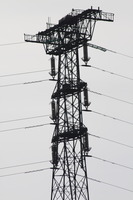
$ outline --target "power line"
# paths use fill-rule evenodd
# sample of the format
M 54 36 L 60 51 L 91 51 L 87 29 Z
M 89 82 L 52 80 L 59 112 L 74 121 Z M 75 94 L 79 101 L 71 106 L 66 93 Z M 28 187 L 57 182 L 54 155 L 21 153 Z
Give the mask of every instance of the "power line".
M 17 83 L 2 85 L 0 85 L 1 89 L 3 87 L 15 86 L 22 85 L 34 84 L 39 83 L 43 83 L 41 82 L 52 80 L 50 79 L 45 79 L 43 80 L 30 81 L 22 83 Z M 98 92 L 88 89 L 88 91 L 97 95 L 103 96 L 111 99 L 119 101 L 125 103 L 132 105 L 133 105 L 133 103 L 128 101 L 127 101 L 114 97 L 108 95 Z M 53 79 L 51 79 L 54 81 L 57 81 Z
M 35 83 L 41 83 L 45 81 L 49 81 L 49 79 L 44 79 L 42 80 L 28 81 L 29 82 L 20 83 L 16 83 L 3 85 L 0 85 L 1 89 L 3 87 L 15 86 L 22 85 L 35 84 L 33 83 L 37 84 Z
M 23 127 L 13 128 L 9 129 L 1 130 L 0 131 L 1 134 L 5 132 L 16 131 L 17 130 L 21 130 L 26 129 L 24 130 L 29 129 L 30 129 L 42 127 L 46 125 L 51 125 L 51 123 L 46 123 L 44 124 L 40 124 L 34 125 Z
M 37 116 L 27 117 L 23 118 L 13 119 L 8 120 L 0 121 L 0 123 L 6 123 L 20 121 L 32 119 L 36 119 L 39 118 L 48 117 L 50 115 L 39 115 Z
M 96 111 L 90 110 L 84 110 L 82 111 L 92 112 L 96 114 L 101 115 L 105 117 L 111 118 L 111 119 L 119 121 L 125 123 L 132 125 L 133 125 L 133 123 L 128 121 L 123 120 L 115 117 L 104 114 Z
M 0 130 L 0 134 L 1 133 L 12 131 L 21 130 L 26 128 L 24 127 L 17 127 L 19 128 L 14 128 L 10 129 Z
M 43 168 L 41 169 L 34 170 L 28 171 L 20 172 L 8 174 L 2 175 L 0 175 L 0 178 L 12 176 L 19 175 L 32 173 L 46 171 L 44 170 L 48 170 L 51 168 Z
M 97 95 L 103 96 L 111 99 L 119 101 L 125 103 L 132 105 L 133 105 L 133 103 L 128 101 L 127 101 L 114 97 L 108 95 L 98 92 L 88 89 L 88 91 Z
M 129 58 L 133 58 L 133 56 L 132 56 L 118 52 L 111 50 L 107 49 L 107 51 L 111 51 L 110 52 L 118 54 Z
M 11 83 L 13 84 L 0 85 L 0 88 L 12 86 L 16 86 L 24 84 L 22 83 Z
M 52 123 L 45 123 L 47 124 L 42 124 L 34 125 L 30 126 L 32 125 L 25 127 L 21 127 L 9 129 L 4 130 L 0 130 L 0 133 L 12 131 L 24 129 L 37 128 L 42 127 L 46 125 L 52 125 Z M 113 140 L 103 137 L 92 134 L 89 133 L 89 135 L 96 138 L 101 139 L 114 143 L 121 145 L 126 147 L 131 148 L 133 149 L 133 146 L 128 145 L 123 143 L 121 143 L 117 141 Z
M 0 170 L 8 169 L 22 167 L 22 166 L 26 166 L 33 165 L 40 164 L 48 162 L 51 162 L 49 161 L 44 160 L 46 161 L 41 161 L 28 163 L 15 165 L 3 167 L 0 167 Z
M 43 168 L 41 169 L 40 169 L 28 171 L 15 173 L 10 174 L 0 175 L 0 178 L 12 176 L 25 174 L 34 173 L 40 172 L 51 169 L 52 168 Z M 88 177 L 89 180 L 97 182 L 102 184 L 106 184 L 106 185 L 110 186 L 123 190 L 130 192 L 133 192 L 133 190 L 128 189 L 123 187 L 108 183 L 103 181 Z M 82 175 L 77 174 L 78 176 L 83 177 Z
M 49 79 L 45 79 L 41 80 L 37 80 L 35 81 L 24 82 L 23 84 L 29 84 L 40 83 L 45 81 L 49 81 Z
M 0 44 L 0 46 L 8 46 L 11 45 L 9 46 L 13 45 L 24 44 L 26 42 L 16 42 L 12 43 L 8 43 Z
M 29 129 L 42 127 L 46 125 L 51 125 L 51 123 L 44 123 L 46 124 L 41 124 L 33 125 L 25 127 L 25 129 Z
M 128 121 L 123 120 L 115 117 L 104 114 L 99 112 L 93 111 L 92 110 L 93 113 L 101 115 L 105 117 L 111 118 L 111 119 L 115 120 L 126 123 L 132 125 L 133 125 L 133 123 Z
M 26 174 L 32 173 L 39 172 L 46 170 L 49 170 L 51 168 L 43 168 L 41 169 L 34 170 L 23 172 Z
M 92 134 L 89 133 L 89 135 L 96 138 L 105 140 L 116 144 L 121 145 L 126 147 L 131 148 L 133 149 L 133 146 L 128 145 L 123 143 L 121 143 L 117 141 L 113 140 L 103 137 Z
M 104 52 L 108 51 L 112 53 L 118 54 L 129 58 L 133 58 L 133 56 L 127 55 L 113 50 L 108 49 L 104 47 L 99 46 L 94 44 L 88 43 L 88 47 L 89 46 L 96 49 L 100 50 Z
M 108 49 L 107 48 L 96 45 L 89 43 L 88 42 L 88 46 L 89 46 L 96 49 L 100 50 L 104 52 L 108 51 L 112 53 L 118 54 L 129 58 L 133 58 L 133 56 L 127 55 L 128 54 L 123 54 L 123 53 Z M 0 44 L 1 48 L 3 46 L 8 46 L 22 44 L 26 44 L 26 42 L 15 42 L 13 43 L 8 43 Z
M 92 178 L 88 177 L 89 180 L 97 182 L 103 184 L 117 188 L 123 190 L 133 193 L 133 190 L 128 189 L 123 187 L 112 184 L 99 180 Z
M 34 125 L 30 126 L 32 125 L 25 127 L 21 127 L 9 129 L 1 130 L 0 129 L 0 133 L 13 131 L 18 130 L 24 129 L 37 128 L 42 127 L 46 125 L 52 125 L 52 123 L 48 123 L 44 124 Z M 115 143 L 119 145 L 126 146 L 124 147 L 132 148 L 133 150 L 133 146 L 128 145 L 123 143 L 121 143 L 117 141 L 113 140 L 103 137 L 92 134 L 89 133 L 89 135 L 96 138 L 105 140 L 110 142 Z
M 123 75 L 117 74 L 117 73 L 106 70 L 100 68 L 90 65 L 81 65 L 85 67 L 90 67 L 101 71 L 104 72 L 109 73 L 109 74 L 117 76 L 123 78 L 130 80 L 133 80 L 133 78 L 128 77 Z
M 133 170 L 133 168 L 131 167 L 126 166 L 115 162 L 104 159 L 91 155 L 87 156 L 89 157 L 93 157 L 91 158 L 97 159 L 101 161 L 106 162 L 111 164 L 116 165 L 120 167 L 122 167 L 128 169 Z
M 133 194 L 133 190 L 128 189 L 117 185 L 112 184 L 99 180 L 89 177 L 88 178 L 89 180 L 103 184 L 117 188 L 123 190 L 130 192 L 132 192 Z M 78 176 L 83 177 L 82 175 L 77 174 Z
M 7 77 L 15 76 L 24 75 L 37 73 L 41 73 L 47 71 L 49 71 L 49 69 L 44 69 L 46 70 L 38 70 L 34 71 L 22 72 L 19 73 L 9 74 L 0 75 L 0 78 Z

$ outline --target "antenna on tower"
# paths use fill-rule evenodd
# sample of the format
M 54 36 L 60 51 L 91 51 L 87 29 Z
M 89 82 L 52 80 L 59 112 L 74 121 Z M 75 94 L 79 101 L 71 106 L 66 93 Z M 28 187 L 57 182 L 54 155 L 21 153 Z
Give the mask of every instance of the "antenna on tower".
M 51 22 L 51 18 L 49 16 L 48 18 L 48 22 L 46 24 L 46 28 L 49 29 L 50 27 Z

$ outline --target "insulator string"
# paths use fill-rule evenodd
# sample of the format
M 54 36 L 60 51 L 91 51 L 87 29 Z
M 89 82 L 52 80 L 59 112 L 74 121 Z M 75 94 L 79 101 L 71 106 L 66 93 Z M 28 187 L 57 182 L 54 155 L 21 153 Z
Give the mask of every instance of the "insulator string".
M 89 133 L 89 135 L 96 138 L 106 140 L 104 141 L 108 141 L 116 144 L 130 148 L 132 148 L 133 150 L 133 146 L 128 145 L 123 143 L 121 143 L 117 141 L 113 140 L 103 137 L 99 136 Z

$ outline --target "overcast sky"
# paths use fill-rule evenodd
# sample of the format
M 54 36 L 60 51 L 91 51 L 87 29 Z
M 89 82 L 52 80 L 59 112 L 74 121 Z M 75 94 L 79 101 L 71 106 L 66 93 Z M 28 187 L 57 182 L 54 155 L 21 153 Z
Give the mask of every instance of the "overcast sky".
M 50 16 L 52 22 L 56 24 L 60 18 L 71 12 L 72 8 L 87 9 L 92 6 L 96 8 L 100 7 L 104 11 L 116 14 L 114 23 L 104 22 L 97 22 L 93 38 L 91 43 L 99 45 L 114 51 L 133 56 L 133 24 L 133 11 L 132 13 L 133 3 L 131 0 L 124 1 L 116 0 L 109 1 L 99 0 L 86 0 L 82 1 L 70 0 L 64 1 L 58 0 L 54 1 L 40 0 L 11 0 L 0 0 L 0 23 L 1 27 L 0 35 L 0 90 L 1 94 L 0 103 L 0 199 L 5 200 L 38 200 L 50 199 L 52 171 L 50 170 L 34 173 L 9 176 L 1 176 L 22 172 L 51 167 L 49 162 L 40 164 L 15 168 L 1 169 L 5 167 L 41 161 L 49 161 L 51 158 L 51 140 L 53 132 L 53 127 L 48 125 L 39 128 L 14 130 L 14 131 L 1 132 L 2 130 L 13 129 L 52 122 L 49 117 L 1 123 L 3 121 L 25 118 L 43 115 L 49 115 L 51 111 L 50 102 L 51 95 L 53 91 L 55 83 L 47 81 L 36 84 L 24 84 L 23 83 L 50 78 L 48 71 L 39 73 L 2 77 L 3 75 L 50 69 L 50 57 L 46 55 L 42 45 L 38 44 L 26 43 L 14 45 L 9 45 L 1 46 L 5 44 L 20 42 L 24 42 L 24 33 L 31 34 L 35 34 L 46 29 L 46 22 Z M 88 158 L 87 163 L 88 176 L 103 182 L 99 183 L 91 180 L 89 182 L 90 200 L 110 200 L 114 199 L 129 200 L 133 199 L 133 171 L 130 169 L 111 164 L 94 158 Z M 120 77 L 92 68 L 81 68 L 81 78 L 88 83 L 89 89 L 104 94 L 133 103 L 133 80 Z M 84 113 L 84 124 L 88 127 L 89 133 L 125 144 L 129 146 L 133 146 L 133 125 L 115 120 L 93 113 Z M 91 155 L 123 165 L 133 168 L 133 148 L 128 147 L 90 136 Z M 133 78 L 133 59 L 116 53 L 105 52 L 89 48 L 90 65 L 128 77 Z M 133 123 L 133 104 L 122 102 L 100 95 L 89 93 L 91 104 L 91 110 L 126 121 Z M 128 191 L 101 183 L 104 182 L 130 190 Z M 3 85 L 14 84 L 21 83 L 23 84 L 5 87 L 1 87 Z M 82 58 L 82 51 L 79 57 Z M 82 64 L 81 58 L 79 63 Z

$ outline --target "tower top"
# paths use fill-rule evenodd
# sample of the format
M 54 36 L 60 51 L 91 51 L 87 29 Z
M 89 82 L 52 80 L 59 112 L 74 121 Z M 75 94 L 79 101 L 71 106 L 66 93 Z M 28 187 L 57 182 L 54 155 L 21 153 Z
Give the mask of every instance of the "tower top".
M 25 35 L 25 40 L 26 42 L 30 42 L 41 43 L 45 45 L 45 49 L 47 54 L 58 55 L 70 50 L 83 46 L 84 42 L 89 41 L 92 39 L 96 21 L 104 21 L 113 22 L 114 20 L 114 14 L 112 13 L 103 12 L 100 8 L 94 9 L 92 7 L 86 10 L 74 9 L 68 14 L 64 17 L 60 19 L 56 25 L 49 26 L 46 30 L 39 32 L 35 35 Z

